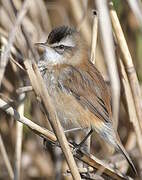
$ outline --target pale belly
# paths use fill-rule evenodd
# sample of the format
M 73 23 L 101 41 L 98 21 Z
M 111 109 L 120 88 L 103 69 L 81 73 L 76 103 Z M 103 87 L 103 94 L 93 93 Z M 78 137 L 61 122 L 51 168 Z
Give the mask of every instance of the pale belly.
M 66 94 L 60 91 L 61 92 L 57 91 L 59 92 L 53 92 L 50 96 L 52 97 L 52 101 L 56 110 L 58 116 L 60 121 L 61 121 L 62 126 L 66 129 L 76 128 L 77 127 L 86 128 L 90 127 L 90 120 L 88 114 L 88 110 L 83 108 L 72 95 Z

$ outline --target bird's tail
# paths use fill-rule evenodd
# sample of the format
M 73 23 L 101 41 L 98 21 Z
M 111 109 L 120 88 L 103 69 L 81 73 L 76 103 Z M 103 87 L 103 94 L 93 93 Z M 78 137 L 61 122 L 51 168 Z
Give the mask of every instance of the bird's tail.
M 137 171 L 129 155 L 121 143 L 122 142 L 117 141 L 117 146 L 119 151 L 120 149 L 120 151 L 124 156 L 132 169 L 136 175 L 137 173 Z

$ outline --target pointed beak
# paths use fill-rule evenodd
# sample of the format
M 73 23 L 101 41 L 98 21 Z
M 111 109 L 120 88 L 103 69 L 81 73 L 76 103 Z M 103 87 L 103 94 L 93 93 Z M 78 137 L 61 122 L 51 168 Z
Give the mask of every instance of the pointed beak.
M 44 43 L 35 43 L 34 45 L 38 47 L 43 47 L 44 48 L 48 46 Z

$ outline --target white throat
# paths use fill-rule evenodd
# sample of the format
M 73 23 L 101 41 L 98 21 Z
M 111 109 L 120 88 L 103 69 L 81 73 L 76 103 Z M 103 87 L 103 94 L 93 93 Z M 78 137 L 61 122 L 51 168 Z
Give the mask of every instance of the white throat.
M 49 64 L 50 65 L 62 64 L 64 61 L 64 60 L 63 56 L 58 53 L 53 49 L 49 47 L 46 47 L 45 52 L 46 59 L 45 57 L 47 65 Z

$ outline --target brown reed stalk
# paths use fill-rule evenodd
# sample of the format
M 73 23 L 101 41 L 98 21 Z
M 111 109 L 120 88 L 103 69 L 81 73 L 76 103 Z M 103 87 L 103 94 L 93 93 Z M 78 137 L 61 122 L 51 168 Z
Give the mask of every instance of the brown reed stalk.
M 92 32 L 92 36 L 91 40 L 92 38 L 91 47 L 91 61 L 94 65 L 95 64 L 96 52 L 97 41 L 98 29 L 98 15 L 97 11 L 94 10 L 93 13 L 93 25 Z
M 18 180 L 21 179 L 21 164 L 22 148 L 23 132 L 23 124 L 20 122 L 16 121 L 16 138 L 15 153 L 15 163 L 14 176 L 14 180 Z M 24 92 L 23 94 L 20 94 L 19 97 L 19 101 L 20 101 L 17 111 L 18 109 L 18 113 L 21 115 L 19 116 L 23 116 L 24 114 L 24 101 L 23 103 L 25 96 Z
M 21 164 L 22 148 L 23 132 L 23 124 L 17 121 L 16 122 L 16 137 L 15 152 L 14 169 L 14 180 L 18 180 L 21 179 Z M 18 68 L 22 69 L 23 72 L 23 70 L 25 71 L 20 64 L 15 61 L 10 55 L 10 59 L 13 59 L 13 61 L 10 61 L 12 69 L 15 75 L 19 75 L 18 76 L 19 81 L 21 81 L 20 76 L 18 73 Z M 24 104 L 25 94 L 23 93 L 19 95 L 18 100 L 19 102 L 18 107 L 17 109 L 20 115 L 22 116 L 24 113 Z M 20 84 L 22 83 L 20 82 L 19 82 Z
M 114 44 L 113 40 L 111 23 L 109 15 L 108 5 L 107 4 L 107 0 L 96 0 L 96 5 L 98 10 L 99 16 L 99 22 L 101 34 L 102 45 L 104 53 L 105 61 L 106 62 L 110 78 L 111 85 L 112 103 L 113 117 L 114 127 L 117 131 L 118 122 L 119 108 L 120 90 L 120 86 L 118 72 L 116 63 L 116 59 L 114 49 Z
M 122 59 L 124 63 L 125 68 L 127 73 L 131 88 L 134 101 L 137 114 L 137 116 L 139 121 L 139 125 L 141 129 L 141 133 L 142 131 L 142 108 L 141 97 L 142 99 L 140 87 L 136 73 L 132 59 L 131 55 L 128 48 L 127 43 L 124 36 L 119 20 L 117 16 L 117 14 L 114 8 L 112 3 L 109 4 L 110 8 L 110 14 L 113 27 L 116 37 L 118 44 L 119 47 L 122 55 Z

